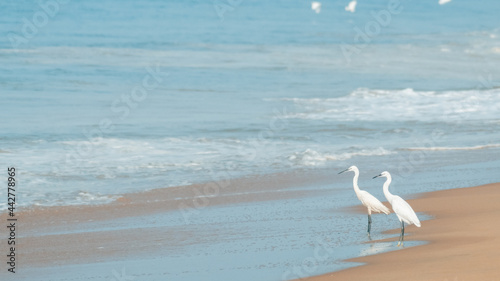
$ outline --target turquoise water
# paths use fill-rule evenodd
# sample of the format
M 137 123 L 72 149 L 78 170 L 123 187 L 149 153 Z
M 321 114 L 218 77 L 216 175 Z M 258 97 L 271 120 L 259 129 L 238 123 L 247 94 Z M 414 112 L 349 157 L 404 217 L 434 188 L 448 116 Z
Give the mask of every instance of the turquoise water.
M 355 163 L 361 166 L 380 161 L 386 155 L 397 155 L 406 158 L 416 151 L 424 151 L 426 160 L 411 164 L 417 169 L 427 165 L 446 166 L 449 153 L 471 149 L 476 156 L 499 154 L 498 112 L 500 101 L 500 32 L 497 1 L 456 1 L 440 6 L 434 1 L 402 1 L 387 19 L 388 1 L 359 1 L 356 13 L 345 12 L 343 2 L 324 2 L 320 13 L 312 12 L 309 1 L 233 1 L 226 5 L 209 1 L 116 1 L 41 1 L 42 5 L 26 1 L 0 3 L 3 13 L 0 26 L 0 83 L 2 99 L 0 143 L 1 163 L 17 167 L 21 174 L 20 205 L 60 205 L 110 202 L 115 194 L 212 180 L 214 172 L 230 170 L 234 176 L 323 167 L 342 168 Z M 498 173 L 491 173 L 483 182 L 498 181 Z M 380 171 L 400 164 L 380 163 Z

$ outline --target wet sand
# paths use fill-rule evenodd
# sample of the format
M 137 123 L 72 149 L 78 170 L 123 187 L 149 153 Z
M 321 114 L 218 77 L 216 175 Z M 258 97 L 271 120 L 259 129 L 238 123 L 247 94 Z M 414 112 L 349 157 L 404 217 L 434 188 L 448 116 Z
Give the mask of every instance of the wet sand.
M 190 219 L 197 216 L 207 208 L 216 206 L 302 197 L 325 191 L 296 189 L 308 182 L 303 173 L 274 174 L 226 180 L 185 186 L 156 189 L 138 193 L 124 194 L 113 203 L 101 205 L 84 205 L 24 208 L 17 211 L 19 234 L 17 249 L 21 266 L 26 268 L 31 266 L 42 267 L 128 259 L 132 256 L 148 255 L 166 250 L 171 251 L 200 242 L 197 228 L 190 223 Z M 152 232 L 140 225 L 142 220 L 167 213 L 165 212 L 178 212 L 176 216 L 180 222 L 177 227 L 158 227 Z M 107 229 L 107 225 L 117 225 L 118 219 L 129 224 L 128 229 Z M 329 181 L 331 175 L 318 174 L 313 177 L 309 175 L 308 179 L 315 178 L 316 182 Z M 8 217 L 7 213 L 1 213 L 0 220 L 5 221 Z M 211 233 L 204 235 L 215 235 Z
M 249 178 L 234 179 L 206 184 L 160 189 L 124 195 L 112 204 L 91 206 L 38 207 L 21 210 L 17 213 L 19 220 L 18 254 L 21 272 L 30 269 L 35 275 L 44 272 L 49 276 L 50 268 L 56 269 L 69 265 L 84 266 L 91 263 L 125 262 L 153 257 L 172 256 L 195 244 L 209 243 L 213 237 L 225 237 L 217 229 L 184 222 L 185 215 L 202 210 L 206 207 L 262 202 L 292 198 L 307 198 L 313 195 L 334 198 L 334 191 L 329 189 L 315 189 L 315 184 L 330 183 L 336 175 L 328 174 L 313 174 L 309 173 L 276 174 Z M 392 241 L 396 251 L 348 260 L 350 262 L 366 263 L 366 265 L 307 279 L 315 280 L 395 280 L 500 280 L 500 270 L 496 269 L 500 261 L 500 242 L 498 238 L 500 213 L 500 184 L 425 193 L 420 198 L 409 201 L 415 210 L 436 218 L 422 222 L 422 229 L 411 226 L 406 229 L 406 240 L 428 241 L 427 245 L 401 249 L 396 248 L 397 238 L 375 241 L 371 243 Z M 175 211 L 176 222 L 169 225 L 155 224 L 154 220 L 158 220 Z M 358 206 L 337 211 L 350 213 L 360 211 Z M 108 280 L 111 271 L 106 268 L 101 275 L 102 280 Z M 213 189 L 215 185 L 219 186 L 217 194 L 204 193 Z M 79 268 L 69 273 L 68 277 L 83 270 Z M 183 213 L 179 206 L 187 206 L 188 212 Z M 387 232 L 397 235 L 399 228 Z M 0 215 L 1 221 L 6 219 L 6 213 Z M 144 220 L 153 220 L 146 225 Z M 150 269 L 142 269 L 145 273 Z M 152 232 L 150 226 L 155 226 Z
M 426 193 L 420 198 L 408 201 L 416 211 L 432 215 L 435 219 L 423 221 L 421 228 L 411 226 L 406 228 L 406 240 L 426 240 L 428 244 L 366 257 L 355 258 L 347 261 L 366 263 L 365 265 L 315 277 L 304 279 L 310 281 L 343 280 L 423 280 L 457 281 L 470 280 L 500 280 L 500 183 L 474 187 L 448 190 Z M 394 246 L 396 248 L 397 238 L 393 238 Z M 398 233 L 400 229 L 390 231 L 390 233 Z M 389 240 L 372 241 L 375 243 Z

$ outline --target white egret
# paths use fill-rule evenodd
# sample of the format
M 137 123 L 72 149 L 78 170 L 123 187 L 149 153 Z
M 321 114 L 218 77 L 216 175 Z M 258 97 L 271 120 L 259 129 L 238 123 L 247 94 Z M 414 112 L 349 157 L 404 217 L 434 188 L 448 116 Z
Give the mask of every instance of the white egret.
M 354 0 L 350 2 L 345 8 L 345 10 L 350 12 L 354 13 L 356 8 L 357 2 L 358 1 Z
M 316 1 L 312 1 L 314 2 L 311 2 L 311 9 L 315 11 L 316 13 L 320 13 L 321 9 L 321 3 Z
M 439 0 L 439 2 L 437 2 L 441 5 L 443 5 L 448 3 L 452 1 L 453 0 Z
M 398 218 L 401 223 L 401 232 L 400 237 L 398 242 L 398 246 L 403 246 L 404 236 L 404 224 L 406 223 L 409 225 L 414 224 L 418 227 L 421 227 L 421 224 L 416 214 L 409 204 L 399 196 L 391 194 L 389 191 L 389 186 L 392 180 L 390 173 L 386 171 L 372 178 L 383 177 L 387 178 L 383 186 L 383 191 L 386 198 L 392 206 L 393 211 L 395 212 Z
M 376 198 L 372 195 L 366 191 L 359 189 L 358 182 L 359 174 L 359 170 L 356 166 L 352 166 L 347 169 L 343 171 L 339 172 L 339 174 L 343 173 L 347 171 L 351 171 L 354 172 L 353 184 L 354 190 L 358 198 L 365 207 L 367 207 L 368 213 L 368 235 L 370 238 L 371 228 L 371 213 L 373 212 L 389 214 L 391 211 Z

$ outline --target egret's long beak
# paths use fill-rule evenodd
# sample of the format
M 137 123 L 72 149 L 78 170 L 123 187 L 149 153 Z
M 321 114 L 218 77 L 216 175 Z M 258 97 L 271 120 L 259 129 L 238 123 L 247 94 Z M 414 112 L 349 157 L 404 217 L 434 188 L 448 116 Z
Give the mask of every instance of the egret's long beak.
M 344 170 L 338 173 L 339 174 L 341 174 L 349 170 L 350 169 L 345 169 L 347 170 Z
M 380 174 L 378 175 L 373 177 L 372 179 L 374 179 L 383 175 Z

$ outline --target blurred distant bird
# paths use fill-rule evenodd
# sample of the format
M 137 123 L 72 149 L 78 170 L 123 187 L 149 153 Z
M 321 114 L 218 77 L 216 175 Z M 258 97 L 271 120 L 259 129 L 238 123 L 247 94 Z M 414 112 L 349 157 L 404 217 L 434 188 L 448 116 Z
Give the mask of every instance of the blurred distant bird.
M 358 185 L 359 171 L 356 166 L 352 166 L 347 169 L 343 171 L 339 172 L 339 174 L 343 173 L 347 171 L 351 171 L 354 172 L 353 184 L 354 190 L 358 198 L 365 207 L 367 207 L 368 213 L 368 235 L 370 238 L 371 226 L 371 214 L 373 210 L 373 212 L 389 214 L 390 210 L 385 206 L 376 198 L 372 195 L 366 191 L 359 189 Z
M 383 191 L 386 198 L 392 206 L 393 211 L 395 212 L 398 218 L 401 223 L 401 231 L 400 238 L 398 242 L 398 246 L 403 246 L 404 236 L 404 225 L 405 221 L 408 225 L 414 224 L 418 227 L 421 227 L 421 224 L 416 214 L 408 203 L 400 197 L 396 195 L 391 194 L 389 191 L 389 186 L 392 180 L 390 173 L 385 171 L 379 175 L 372 178 L 382 177 L 386 177 L 387 179 L 383 186 Z
M 354 0 L 350 2 L 345 8 L 345 10 L 350 12 L 354 13 L 356 8 L 357 2 L 358 1 Z M 442 1 L 444 1 L 442 0 L 440 0 Z M 452 0 L 448 0 L 450 1 Z M 445 1 L 447 0 L 444 0 Z
M 320 13 L 321 9 L 321 3 L 319 2 L 313 1 L 311 4 L 311 9 L 315 11 L 316 13 Z
M 439 4 L 442 5 L 443 5 L 452 1 L 453 0 L 439 0 Z

